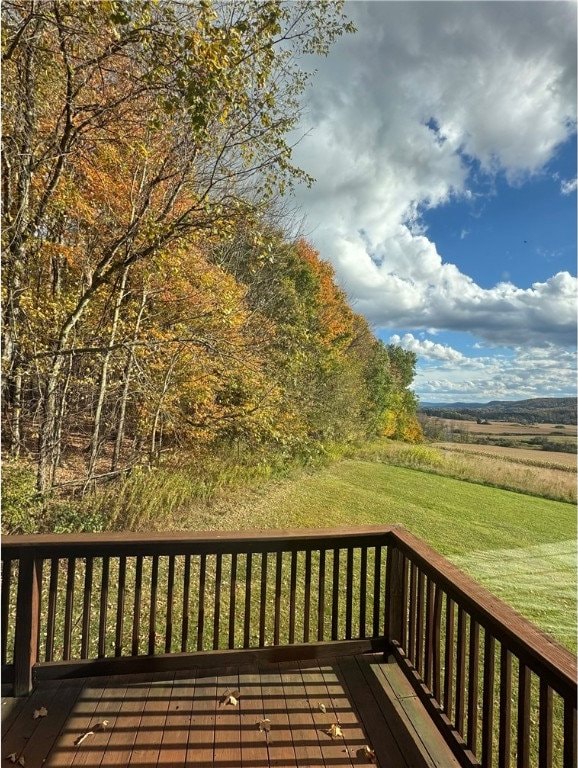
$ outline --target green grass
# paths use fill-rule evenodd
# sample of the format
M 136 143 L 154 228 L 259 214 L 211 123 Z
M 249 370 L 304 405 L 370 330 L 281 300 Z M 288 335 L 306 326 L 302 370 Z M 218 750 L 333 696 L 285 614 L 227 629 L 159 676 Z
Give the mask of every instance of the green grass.
M 356 460 L 344 460 L 313 475 L 304 474 L 296 480 L 285 481 L 263 491 L 237 509 L 216 512 L 190 522 L 190 528 L 227 529 L 352 526 L 367 524 L 400 524 L 430 544 L 518 611 L 550 633 L 569 648 L 576 649 L 576 518 L 574 505 L 494 488 L 412 469 Z

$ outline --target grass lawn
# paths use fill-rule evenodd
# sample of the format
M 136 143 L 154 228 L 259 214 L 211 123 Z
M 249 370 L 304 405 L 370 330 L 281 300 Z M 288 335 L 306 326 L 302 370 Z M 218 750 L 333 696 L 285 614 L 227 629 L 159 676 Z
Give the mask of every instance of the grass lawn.
M 512 492 L 415 470 L 366 461 L 346 460 L 312 475 L 304 475 L 297 480 L 281 482 L 236 511 L 204 519 L 199 527 L 224 529 L 353 526 L 360 524 L 398 523 L 425 540 L 521 613 L 550 633 L 569 648 L 576 649 L 576 513 L 573 505 Z

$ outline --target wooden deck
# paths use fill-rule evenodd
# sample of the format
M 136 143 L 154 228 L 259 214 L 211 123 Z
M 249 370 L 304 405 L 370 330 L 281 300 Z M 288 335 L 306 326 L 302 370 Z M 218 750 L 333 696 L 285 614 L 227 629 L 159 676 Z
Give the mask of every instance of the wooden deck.
M 383 768 L 418 767 L 454 768 L 457 762 L 396 663 L 383 663 L 383 654 L 366 654 L 319 661 L 290 662 L 279 664 L 251 664 L 215 669 L 193 669 L 168 676 L 162 673 L 62 680 L 40 683 L 28 699 L 3 699 L 2 757 L 15 753 L 30 767 L 102 766 L 167 767 L 194 765 L 236 768 L 267 766 L 354 766 L 372 763 L 362 752 L 366 744 L 376 751 L 377 764 Z M 238 707 L 222 705 L 223 693 L 239 689 Z M 75 740 L 104 720 L 109 721 L 106 730 L 95 732 L 76 747 Z M 333 739 L 327 732 L 335 722 L 340 725 L 344 736 Z M 260 732 L 258 722 L 266 718 L 271 721 L 270 733 Z M 45 706 L 48 715 L 34 720 L 33 711 Z

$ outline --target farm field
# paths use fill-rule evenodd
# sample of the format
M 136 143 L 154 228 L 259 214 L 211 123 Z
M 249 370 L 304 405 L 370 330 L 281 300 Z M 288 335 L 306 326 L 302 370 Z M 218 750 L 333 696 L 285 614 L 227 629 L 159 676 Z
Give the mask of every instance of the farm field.
M 242 507 L 196 521 L 195 528 L 227 530 L 257 528 L 328 527 L 398 523 L 425 540 L 510 605 L 571 649 L 576 649 L 576 517 L 573 505 L 525 495 L 406 468 L 348 459 L 313 475 L 279 483 Z
M 458 454 L 463 453 L 475 453 L 501 457 L 517 463 L 538 466 L 546 468 L 570 468 L 576 470 L 578 461 L 576 455 L 569 453 L 550 451 L 541 451 L 529 448 L 520 448 L 463 443 L 442 442 L 433 444 L 443 450 Z
M 549 423 L 521 424 L 516 422 L 494 422 L 487 424 L 479 424 L 474 420 L 466 420 L 440 419 L 455 429 L 465 429 L 472 434 L 503 436 L 517 435 L 551 437 L 560 436 L 569 438 L 571 437 L 576 438 L 577 432 L 577 425 L 556 425 Z

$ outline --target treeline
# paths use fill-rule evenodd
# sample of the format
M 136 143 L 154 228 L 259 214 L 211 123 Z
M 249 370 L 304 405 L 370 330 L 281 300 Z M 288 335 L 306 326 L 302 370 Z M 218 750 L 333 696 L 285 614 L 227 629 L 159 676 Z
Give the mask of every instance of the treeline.
M 576 424 L 577 416 L 577 406 L 575 398 L 536 398 L 519 401 L 494 401 L 483 404 L 476 404 L 456 403 L 445 406 L 424 404 L 421 408 L 421 412 L 429 416 L 445 419 L 460 420 L 469 420 L 482 419 L 500 421 L 512 421 L 523 424 L 545 423 L 567 425 Z
M 279 198 L 303 173 L 291 164 L 291 148 L 285 137 L 298 118 L 299 96 L 307 81 L 297 64 L 305 54 L 324 54 L 335 36 L 351 30 L 336 2 L 159 3 L 153 2 L 5 2 L 3 6 L 4 113 L 3 196 L 3 439 L 10 454 L 34 459 L 41 493 L 64 481 L 85 481 L 158 459 L 164 450 L 204 450 L 245 445 L 255 450 L 290 456 L 314 451 L 324 444 L 383 434 L 414 440 L 419 438 L 415 398 L 408 389 L 414 374 L 415 355 L 376 341 L 363 318 L 353 312 L 334 282 L 332 270 L 305 241 L 288 238 L 281 225 Z

